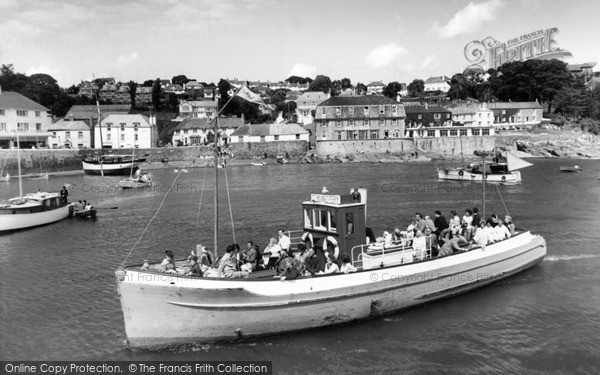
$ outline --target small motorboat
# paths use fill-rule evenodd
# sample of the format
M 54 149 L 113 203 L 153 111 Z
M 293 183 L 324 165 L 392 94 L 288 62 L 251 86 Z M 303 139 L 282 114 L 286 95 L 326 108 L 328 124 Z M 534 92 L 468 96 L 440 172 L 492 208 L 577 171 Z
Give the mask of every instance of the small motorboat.
M 141 173 L 136 173 L 136 174 L 128 179 L 123 180 L 119 181 L 118 186 L 124 189 L 130 189 L 141 188 L 151 186 L 152 182 L 151 176 L 146 173 Z
M 560 168 L 560 172 L 563 173 L 567 173 L 580 172 L 584 169 L 577 165 L 576 165 L 572 167 L 568 166 L 561 166 Z
M 92 206 L 88 206 L 88 207 L 76 209 L 72 212 L 74 217 L 87 218 L 95 218 L 97 213 L 97 209 L 96 209 Z
M 250 165 L 255 166 L 263 166 L 267 164 L 263 161 L 254 161 L 250 163 L 252 164 Z
M 10 176 L 8 173 L 4 176 L 0 176 L 0 182 L 9 182 L 10 180 Z

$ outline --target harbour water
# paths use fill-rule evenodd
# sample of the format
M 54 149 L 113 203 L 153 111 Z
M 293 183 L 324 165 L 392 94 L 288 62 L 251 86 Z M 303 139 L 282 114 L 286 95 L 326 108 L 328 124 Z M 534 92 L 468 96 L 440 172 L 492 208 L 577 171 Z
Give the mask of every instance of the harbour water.
M 114 187 L 119 177 L 66 176 L 24 181 L 25 192 L 58 190 L 66 183 L 72 184 L 70 200 L 87 199 L 99 208 L 97 220 L 71 218 L 56 224 L 0 236 L 0 360 L 272 360 L 274 373 L 355 373 L 359 372 L 414 373 L 600 373 L 600 230 L 600 162 L 593 160 L 578 160 L 582 173 L 561 174 L 558 169 L 568 161 L 535 159 L 532 167 L 522 170 L 523 183 L 515 186 L 488 186 L 486 212 L 504 215 L 507 209 L 517 226 L 545 236 L 549 252 L 542 264 L 499 283 L 463 295 L 363 323 L 280 336 L 241 343 L 179 347 L 160 351 L 131 351 L 127 346 L 113 272 L 127 259 L 127 263 L 140 263 L 144 259 L 161 260 L 166 249 L 173 249 L 177 257 L 185 257 L 197 242 L 212 248 L 214 170 L 192 169 L 178 177 L 172 170 L 152 170 L 154 187 L 140 191 L 120 191 Z M 279 228 L 300 229 L 301 215 L 300 203 L 326 186 L 331 193 L 346 193 L 353 186 L 368 188 L 368 224 L 377 232 L 407 226 L 416 211 L 429 215 L 439 208 L 448 218 L 451 208 L 462 214 L 466 208 L 481 208 L 482 185 L 437 180 L 435 164 L 346 164 L 238 166 L 220 170 L 220 250 L 233 241 L 231 213 L 236 242 L 252 240 L 263 248 Z M 18 195 L 18 182 L 0 184 L 0 199 Z M 152 223 L 147 226 L 168 191 L 161 209 Z

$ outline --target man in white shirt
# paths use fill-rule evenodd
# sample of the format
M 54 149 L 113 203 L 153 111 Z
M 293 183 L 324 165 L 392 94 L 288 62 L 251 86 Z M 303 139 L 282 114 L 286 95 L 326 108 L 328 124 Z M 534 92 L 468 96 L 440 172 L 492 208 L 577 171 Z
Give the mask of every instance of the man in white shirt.
M 290 255 L 289 251 L 290 249 L 291 242 L 289 237 L 285 235 L 283 229 L 280 229 L 278 233 L 279 233 L 279 240 L 278 244 L 284 251 Z
M 416 236 L 413 241 L 412 248 L 413 246 L 414 255 L 421 260 L 425 260 L 424 259 L 426 255 L 426 238 L 425 238 L 420 230 L 417 230 L 416 235 Z
M 504 225 L 503 221 L 499 220 L 498 224 L 494 229 L 494 230 L 499 241 L 500 240 L 506 239 L 511 237 L 511 234 L 509 229 Z
M 478 245 L 484 250 L 488 242 L 488 236 L 485 229 L 486 225 L 484 221 L 480 221 L 478 226 L 475 231 L 474 237 L 473 238 L 473 242 Z
M 488 244 L 496 242 L 499 240 L 493 227 L 491 221 L 487 220 L 485 225 L 484 232 L 487 237 L 487 242 Z

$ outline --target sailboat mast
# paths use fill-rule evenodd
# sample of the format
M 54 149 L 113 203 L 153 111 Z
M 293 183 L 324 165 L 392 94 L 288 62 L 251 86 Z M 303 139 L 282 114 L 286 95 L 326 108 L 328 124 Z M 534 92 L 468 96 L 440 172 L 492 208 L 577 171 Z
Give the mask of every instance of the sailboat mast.
M 21 163 L 20 144 L 19 135 L 18 126 L 16 131 L 17 137 L 17 151 L 18 159 L 19 187 L 19 195 L 21 201 L 23 197 L 23 195 L 21 169 Z
M 99 159 L 101 175 L 102 177 L 104 176 L 103 169 L 103 143 L 101 125 L 101 115 L 99 103 L 97 96 L 97 92 L 96 95 L 96 100 L 98 116 L 98 125 L 100 140 L 101 149 L 100 154 L 100 161 Z
M 218 112 L 214 122 L 214 159 L 215 177 L 214 200 L 214 256 L 216 260 L 218 256 L 218 192 L 218 155 L 219 151 L 218 142 Z
M 486 172 L 485 155 L 481 158 L 483 159 L 483 163 L 482 168 L 483 166 L 482 183 L 483 188 L 482 201 L 482 220 L 485 220 L 485 208 L 486 200 L 485 196 L 486 192 Z

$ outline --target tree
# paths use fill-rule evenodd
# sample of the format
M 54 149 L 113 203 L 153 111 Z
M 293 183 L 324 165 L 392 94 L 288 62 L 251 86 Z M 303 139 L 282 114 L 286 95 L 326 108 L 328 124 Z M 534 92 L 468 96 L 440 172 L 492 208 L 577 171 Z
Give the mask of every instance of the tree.
M 365 84 L 358 82 L 355 88 L 358 95 L 362 95 L 366 94 L 367 90 L 367 86 Z
M 178 84 L 182 86 L 190 81 L 185 75 L 177 75 L 172 78 L 171 81 L 173 85 Z
M 450 83 L 450 88 L 447 93 L 448 97 L 453 100 L 459 99 L 463 100 L 468 98 L 471 90 L 472 83 L 467 80 L 464 75 L 459 73 L 452 76 Z
M 297 83 L 301 84 L 310 83 L 313 81 L 311 78 L 307 77 L 303 78 L 298 76 L 290 76 L 284 81 L 291 83 Z
M 154 80 L 147 80 L 143 82 L 141 86 L 144 87 L 153 87 L 154 84 Z
M 137 107 L 136 106 L 136 94 L 138 85 L 137 83 L 133 81 L 129 81 L 128 85 L 130 97 L 130 101 L 133 108 Z
M 415 97 L 422 96 L 424 93 L 424 81 L 420 79 L 414 79 L 407 87 L 407 89 L 410 97 Z
M 153 83 L 152 90 L 152 94 L 151 94 L 153 106 L 156 112 L 157 111 L 161 108 L 162 89 L 160 83 L 160 79 L 157 78 Z
M 330 78 L 326 76 L 322 75 L 318 75 L 315 79 L 315 80 L 310 83 L 309 87 L 309 91 L 321 91 L 325 93 L 331 92 L 332 88 L 332 83 Z
M 5 91 L 9 91 L 22 92 L 26 85 L 28 80 L 26 75 L 19 73 L 14 73 L 14 68 L 12 64 L 3 64 L 0 70 L 0 87 Z
M 348 78 L 342 78 L 341 81 L 341 89 L 344 90 L 353 88 L 353 86 L 350 79 Z
M 389 98 L 396 99 L 399 92 L 402 91 L 402 86 L 399 82 L 395 81 L 390 83 L 383 89 L 383 95 Z

